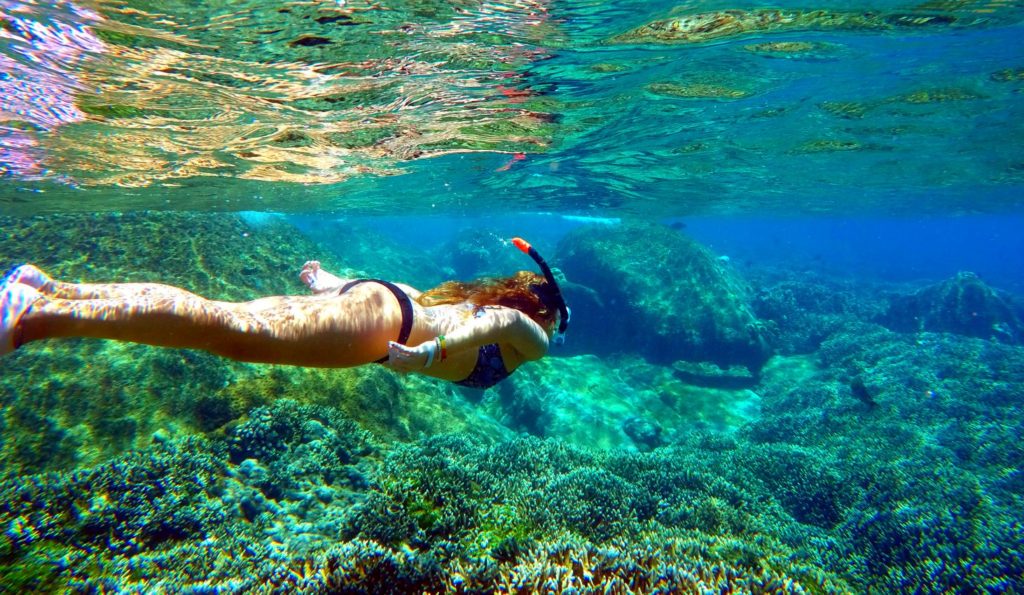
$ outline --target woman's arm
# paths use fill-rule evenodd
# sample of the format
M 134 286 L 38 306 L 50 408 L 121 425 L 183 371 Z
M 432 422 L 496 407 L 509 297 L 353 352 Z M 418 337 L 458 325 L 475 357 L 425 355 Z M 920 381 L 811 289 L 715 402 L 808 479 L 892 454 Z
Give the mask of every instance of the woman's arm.
M 474 350 L 484 345 L 495 343 L 511 344 L 526 360 L 536 360 L 544 356 L 548 349 L 548 335 L 539 325 L 526 315 L 515 309 L 502 307 L 488 309 L 486 316 L 472 318 L 447 335 L 445 343 L 449 354 L 455 354 L 468 350 Z
M 493 308 L 488 310 L 486 316 L 472 318 L 445 336 L 445 348 L 449 356 L 495 343 L 512 345 L 525 360 L 536 360 L 544 356 L 548 350 L 549 338 L 544 329 L 523 313 L 510 308 Z M 433 339 L 414 347 L 408 347 L 393 342 L 389 343 L 389 362 L 392 368 L 401 371 L 416 371 L 424 367 L 431 352 L 436 350 L 437 342 Z M 438 361 L 442 354 L 435 351 L 433 361 Z

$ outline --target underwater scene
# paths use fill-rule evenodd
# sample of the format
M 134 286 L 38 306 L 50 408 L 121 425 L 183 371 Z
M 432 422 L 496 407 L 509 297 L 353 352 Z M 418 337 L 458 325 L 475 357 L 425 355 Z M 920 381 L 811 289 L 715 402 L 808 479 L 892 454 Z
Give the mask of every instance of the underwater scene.
M 0 593 L 1024 593 L 1024 3 L 1020 0 L 821 0 L 806 2 L 647 0 L 0 0 L 0 299 Z

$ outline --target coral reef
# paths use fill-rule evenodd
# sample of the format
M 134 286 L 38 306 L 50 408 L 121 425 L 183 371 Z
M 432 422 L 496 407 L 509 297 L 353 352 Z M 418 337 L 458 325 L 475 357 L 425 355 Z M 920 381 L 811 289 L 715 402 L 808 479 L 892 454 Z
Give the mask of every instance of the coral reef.
M 615 327 L 623 313 L 650 316 L 644 328 L 682 329 L 684 307 L 727 324 L 753 324 L 757 337 L 772 337 L 780 352 L 751 373 L 680 358 L 651 362 L 636 353 L 552 357 L 528 364 L 500 386 L 481 393 L 417 376 L 399 377 L 378 366 L 357 370 L 308 370 L 229 363 L 205 354 L 90 341 L 30 345 L 2 361 L 0 452 L 0 586 L 13 592 L 528 593 L 769 592 L 773 593 L 1012 592 L 1024 590 L 1021 522 L 1024 347 L 995 333 L 970 333 L 972 319 L 1013 310 L 1013 300 L 967 274 L 909 295 L 884 286 L 783 270 L 753 272 L 754 298 L 728 265 L 668 228 L 583 229 L 559 248 L 579 320 L 599 320 L 602 342 L 647 346 L 631 326 Z M 171 215 L 89 216 L 10 223 L 6 253 L 28 259 L 51 243 L 59 253 L 51 269 L 76 278 L 158 276 L 235 300 L 255 294 L 253 275 L 265 275 L 270 291 L 288 291 L 295 282 L 261 268 L 319 247 L 293 239 L 284 223 Z M 936 321 L 957 321 L 967 326 L 881 326 L 901 300 L 911 300 Z M 170 255 L 162 264 L 114 233 L 122 218 L 136 244 L 151 227 Z M 210 256 L 207 233 L 245 257 L 239 261 Z M 126 269 L 70 256 L 89 237 L 92 251 Z M 599 342 L 580 325 L 570 336 L 575 343 Z M 711 334 L 701 338 L 702 349 L 730 349 Z
M 752 275 L 751 281 L 757 288 L 752 304 L 755 314 L 770 327 L 773 346 L 782 354 L 810 353 L 817 350 L 822 341 L 847 323 L 857 320 L 871 319 L 883 313 L 886 307 L 886 302 L 876 296 L 878 289 L 869 283 L 835 279 L 805 271 L 798 278 L 781 271 L 762 271 Z
M 125 213 L 55 215 L 25 219 L 3 218 L 3 227 L 10 232 L 0 239 L 0 252 L 9 262 L 33 262 L 57 278 L 70 281 L 113 282 L 160 282 L 177 285 L 212 299 L 243 300 L 274 294 L 300 293 L 303 288 L 297 276 L 302 263 L 322 252 L 316 245 L 295 234 L 295 228 L 281 220 L 271 219 L 255 225 L 236 215 L 165 212 L 131 212 Z M 325 267 L 335 266 L 329 255 L 324 255 Z
M 716 258 L 710 251 L 672 229 L 663 226 L 623 225 L 612 227 L 585 227 L 568 234 L 559 244 L 558 260 L 570 283 L 566 289 L 567 297 L 574 306 L 574 320 L 579 320 L 573 331 L 572 348 L 601 355 L 623 351 L 637 352 L 657 363 L 669 363 L 676 360 L 707 361 L 724 366 L 740 364 L 755 370 L 768 358 L 769 350 L 764 329 L 750 307 L 749 288 L 726 261 Z M 576 286 L 588 287 L 596 296 L 593 301 L 573 299 L 584 292 Z
M 491 442 L 463 434 L 435 436 L 407 444 L 380 444 L 334 408 L 279 401 L 250 415 L 212 440 L 161 441 L 144 450 L 78 472 L 6 476 L 0 483 L 0 522 L 8 529 L 0 554 L 0 571 L 6 582 L 36 589 L 58 582 L 83 590 L 221 589 L 303 593 L 416 591 L 529 592 L 536 589 L 631 592 L 709 588 L 741 592 L 826 593 L 983 588 L 995 584 L 1010 590 L 1020 586 L 1020 542 L 1013 520 L 1019 502 L 1020 474 L 1019 424 L 1005 424 L 1023 404 L 1024 368 L 1020 348 L 957 335 L 922 335 L 916 340 L 861 321 L 839 329 L 823 342 L 815 358 L 775 358 L 762 372 L 765 412 L 734 435 L 695 427 L 665 434 L 648 452 L 585 449 L 554 439 L 523 437 Z M 878 403 L 867 409 L 846 386 L 855 372 Z
M 866 322 L 854 322 L 839 329 L 820 345 L 815 361 L 777 362 L 763 370 L 762 390 L 764 415 L 744 428 L 742 437 L 755 443 L 781 445 L 815 454 L 829 464 L 808 476 L 823 493 L 813 496 L 815 514 L 834 511 L 816 522 L 827 521 L 840 537 L 835 564 L 848 566 L 845 573 L 864 592 L 918 590 L 929 593 L 950 590 L 984 591 L 987 585 L 1001 585 L 1012 590 L 1020 587 L 1019 497 L 1010 493 L 1019 486 L 1020 424 L 1005 421 L 1016 418 L 1024 400 L 1024 356 L 1019 347 L 951 334 L 899 334 Z M 854 379 L 870 393 L 874 404 L 867 404 L 853 391 Z M 781 503 L 796 516 L 784 493 L 778 493 Z M 833 478 L 823 483 L 822 469 Z
M 191 441 L 163 443 L 79 473 L 8 477 L 0 481 L 0 519 L 6 527 L 0 574 L 32 588 L 47 584 L 34 568 L 50 564 L 58 582 L 83 590 L 110 589 L 140 592 L 156 588 L 261 589 L 271 592 L 376 592 L 440 590 L 482 593 L 504 588 L 526 593 L 540 585 L 629 592 L 702 586 L 723 589 L 763 588 L 788 593 L 843 591 L 842 580 L 814 568 L 806 555 L 781 542 L 757 535 L 775 523 L 797 527 L 779 508 L 753 516 L 756 495 L 700 472 L 701 461 L 684 451 L 612 456 L 539 439 L 520 439 L 489 445 L 459 436 L 444 436 L 394 448 L 379 462 L 369 438 L 331 410 L 284 402 L 259 411 L 221 442 Z M 708 514 L 723 521 L 707 526 Z
M 600 448 L 636 448 L 647 450 L 694 426 L 728 432 L 757 416 L 759 397 L 749 387 L 750 375 L 746 374 L 744 382 L 731 386 L 697 385 L 681 377 L 675 369 L 651 364 L 636 356 L 610 356 L 603 358 L 584 356 L 548 358 L 527 366 L 483 396 L 481 407 L 507 427 L 539 437 L 557 437 L 572 443 Z
M 86 560 L 92 558 L 130 560 L 141 552 L 149 552 L 193 540 L 202 540 L 231 517 L 216 495 L 221 492 L 225 468 L 222 449 L 216 450 L 195 438 L 176 444 L 160 444 L 145 451 L 129 454 L 94 468 L 71 473 L 24 476 L 12 475 L 0 481 L 0 518 L 6 530 L 0 540 L 0 577 L 5 585 L 12 579 L 22 581 L 23 586 L 37 588 L 49 583 L 67 584 L 72 577 L 90 575 Z M 51 572 L 62 576 L 30 581 L 25 575 L 27 568 L 49 565 Z

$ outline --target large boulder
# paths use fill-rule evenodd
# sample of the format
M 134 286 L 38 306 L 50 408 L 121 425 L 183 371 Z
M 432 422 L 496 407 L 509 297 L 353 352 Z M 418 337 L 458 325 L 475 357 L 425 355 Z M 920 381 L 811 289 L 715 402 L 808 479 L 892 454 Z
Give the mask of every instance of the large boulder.
M 926 331 L 947 332 L 1016 344 L 1024 338 L 1024 326 L 1012 303 L 1006 298 L 983 282 L 975 273 L 961 272 L 955 276 L 940 283 L 926 287 L 910 295 L 897 295 L 892 298 L 888 310 L 880 321 L 893 330 L 905 332 Z
M 569 345 L 572 350 L 602 354 L 627 351 L 638 352 L 654 363 L 668 363 L 680 360 L 711 362 L 720 366 L 743 365 L 753 370 L 759 369 L 769 355 L 765 327 L 751 309 L 749 288 L 725 258 L 718 257 L 693 240 L 670 228 L 658 225 L 625 224 L 581 228 L 567 235 L 559 245 L 557 262 L 567 278 L 565 293 L 574 313 Z

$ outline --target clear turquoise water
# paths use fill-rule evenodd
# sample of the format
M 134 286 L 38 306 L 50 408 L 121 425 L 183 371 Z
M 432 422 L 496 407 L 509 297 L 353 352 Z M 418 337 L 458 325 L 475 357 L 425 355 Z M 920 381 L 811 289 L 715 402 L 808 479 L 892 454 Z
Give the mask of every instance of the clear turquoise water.
M 0 591 L 232 592 L 274 587 L 279 592 L 332 593 L 342 581 L 356 592 L 493 592 L 495 585 L 564 580 L 579 588 L 630 583 L 638 593 L 697 576 L 708 589 L 765 592 L 1020 592 L 1022 588 L 1024 330 L 1024 4 L 1019 0 L 967 0 L 770 3 L 564 0 L 430 1 L 0 1 L 0 263 L 31 260 L 64 279 L 167 281 L 214 298 L 239 300 L 300 291 L 295 268 L 314 256 L 351 275 L 392 278 L 425 287 L 446 279 L 527 267 L 507 238 L 525 235 L 558 267 L 595 236 L 620 228 L 634 240 L 592 274 L 578 258 L 567 280 L 577 318 L 566 346 L 481 396 L 412 375 L 400 378 L 376 367 L 337 371 L 240 364 L 206 354 L 100 341 L 52 341 L 27 345 L 0 364 Z M 771 357 L 749 371 L 716 368 L 746 334 L 767 340 Z M 741 328 L 673 327 L 663 321 L 715 316 L 710 302 L 733 307 Z M 648 338 L 667 327 L 682 343 L 714 343 L 669 362 Z M 676 270 L 652 255 L 664 251 L 672 263 L 703 262 L 703 270 Z M 657 37 L 674 18 L 691 37 Z M 620 282 L 643 290 L 616 301 Z M 720 284 L 711 292 L 702 284 L 709 269 Z M 685 254 L 683 236 L 706 246 Z M 654 226 L 649 244 L 633 223 Z

